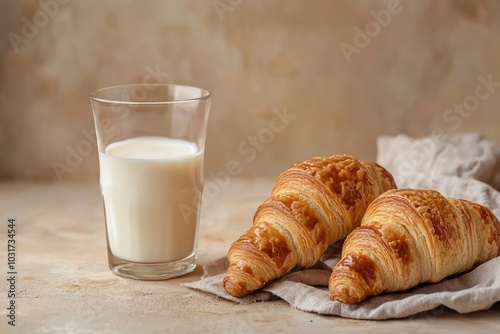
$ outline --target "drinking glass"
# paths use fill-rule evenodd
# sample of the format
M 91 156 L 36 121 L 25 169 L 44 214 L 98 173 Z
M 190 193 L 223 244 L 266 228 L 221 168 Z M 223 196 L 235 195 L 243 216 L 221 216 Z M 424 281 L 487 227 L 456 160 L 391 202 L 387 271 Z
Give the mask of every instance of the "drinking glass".
M 158 280 L 172 278 L 193 271 L 196 266 L 197 243 L 201 198 L 203 187 L 203 164 L 205 143 L 211 96 L 207 90 L 195 87 L 169 84 L 150 84 L 146 85 L 123 85 L 104 88 L 91 93 L 91 99 L 99 153 L 100 185 L 104 206 L 109 268 L 115 275 L 144 280 Z

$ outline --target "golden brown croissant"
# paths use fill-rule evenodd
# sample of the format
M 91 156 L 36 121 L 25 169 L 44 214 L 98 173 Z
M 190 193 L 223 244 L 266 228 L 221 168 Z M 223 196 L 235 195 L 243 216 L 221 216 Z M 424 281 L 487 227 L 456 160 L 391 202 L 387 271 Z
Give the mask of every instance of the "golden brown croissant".
M 306 267 L 312 266 L 318 261 L 329 245 L 344 237 L 359 225 L 367 207 L 375 198 L 388 189 L 396 188 L 391 174 L 375 163 L 361 162 L 350 156 L 342 155 L 322 158 L 315 158 L 295 164 L 287 170 L 280 174 L 269 198 L 257 208 L 252 227 L 231 245 L 228 254 L 230 264 L 223 281 L 224 289 L 233 296 L 242 297 L 264 286 L 273 280 L 284 275 L 295 266 Z
M 464 272 L 488 260 L 500 255 L 500 223 L 490 210 L 483 206 L 469 201 L 443 197 L 438 191 L 430 190 L 401 189 L 388 191 L 372 202 L 365 214 L 360 227 L 356 228 L 345 240 L 342 251 L 342 258 L 334 268 L 329 281 L 331 299 L 351 304 L 361 302 L 369 296 L 408 289 L 422 283 L 437 282 L 450 275 Z

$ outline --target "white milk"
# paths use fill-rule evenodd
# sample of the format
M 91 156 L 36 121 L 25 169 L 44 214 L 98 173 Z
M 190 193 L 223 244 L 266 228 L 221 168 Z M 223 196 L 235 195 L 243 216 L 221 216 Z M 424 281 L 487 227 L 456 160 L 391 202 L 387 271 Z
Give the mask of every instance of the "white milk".
M 181 140 L 161 137 L 139 137 L 113 143 L 106 148 L 106 153 L 100 153 L 100 181 L 104 202 L 109 246 L 113 255 L 130 262 L 168 262 L 178 260 L 190 255 L 195 248 L 198 219 L 198 205 L 202 183 L 202 152 L 197 152 L 196 144 Z

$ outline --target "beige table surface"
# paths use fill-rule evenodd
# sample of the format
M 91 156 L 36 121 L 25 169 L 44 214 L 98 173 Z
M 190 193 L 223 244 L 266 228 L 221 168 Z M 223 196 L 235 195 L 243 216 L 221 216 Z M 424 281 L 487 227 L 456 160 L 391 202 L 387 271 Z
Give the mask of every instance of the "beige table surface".
M 354 333 L 367 332 L 374 333 L 500 333 L 500 306 L 498 302 L 491 310 L 462 315 L 447 309 L 440 309 L 405 319 L 382 321 L 360 321 L 296 311 L 283 301 L 278 301 L 241 305 L 181 286 L 180 283 L 196 280 L 203 274 L 201 266 L 226 254 L 229 244 L 249 226 L 257 205 L 267 197 L 274 180 L 234 178 L 226 187 L 213 191 L 202 212 L 200 231 L 198 268 L 192 273 L 180 278 L 156 282 L 138 281 L 114 276 L 107 268 L 105 231 L 98 183 L 35 183 L 17 182 L 0 184 L 1 244 L 0 250 L 1 294 L 0 333 L 236 333 L 318 333 L 323 332 Z M 7 217 L 16 217 L 16 267 L 18 273 L 16 284 L 16 327 L 7 325 Z

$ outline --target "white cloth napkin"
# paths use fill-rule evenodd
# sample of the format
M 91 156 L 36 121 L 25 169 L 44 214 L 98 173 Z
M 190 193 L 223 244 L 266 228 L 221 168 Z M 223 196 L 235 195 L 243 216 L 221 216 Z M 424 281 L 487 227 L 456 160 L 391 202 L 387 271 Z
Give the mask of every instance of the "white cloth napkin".
M 338 302 L 334 302 L 329 299 L 328 283 L 332 267 L 339 261 L 341 244 L 337 243 L 326 252 L 319 263 L 312 268 L 302 270 L 296 269 L 261 290 L 243 298 L 232 297 L 222 288 L 222 280 L 228 265 L 227 257 L 221 258 L 204 267 L 204 274 L 200 280 L 185 285 L 191 288 L 211 293 L 238 303 L 248 303 L 258 301 L 268 301 L 278 297 L 286 301 L 293 307 L 305 311 L 328 315 L 336 315 L 348 318 L 376 320 L 407 317 L 421 312 L 431 310 L 442 305 L 461 313 L 467 313 L 489 308 L 500 299 L 500 257 L 491 260 L 462 275 L 446 279 L 438 283 L 422 285 L 407 291 L 376 296 L 356 305 L 349 305 Z M 466 134 L 438 138 L 430 137 L 414 139 L 401 135 L 394 137 L 381 137 L 378 141 L 378 155 L 377 162 L 393 173 L 399 188 L 405 187 L 435 189 L 447 196 L 467 199 L 488 206 L 500 220 L 500 194 L 496 189 L 500 189 L 500 146 L 476 134 Z
M 462 198 L 487 206 L 500 220 L 500 145 L 488 140 L 476 133 L 469 133 L 457 135 L 437 137 L 433 136 L 415 139 L 402 135 L 391 137 L 379 137 L 377 143 L 377 162 L 391 173 L 395 179 L 398 188 L 406 188 L 435 189 L 447 197 Z

